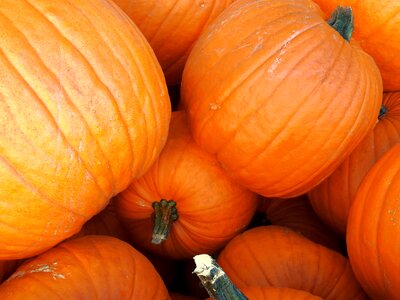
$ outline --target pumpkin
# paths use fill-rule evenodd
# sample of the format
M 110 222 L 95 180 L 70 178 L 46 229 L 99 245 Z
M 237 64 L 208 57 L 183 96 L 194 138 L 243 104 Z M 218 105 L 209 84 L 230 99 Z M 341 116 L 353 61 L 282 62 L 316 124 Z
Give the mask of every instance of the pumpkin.
M 258 202 L 255 194 L 240 186 L 225 175 L 214 157 L 200 149 L 192 139 L 186 120 L 186 114 L 182 111 L 172 113 L 169 136 L 167 142 L 156 162 L 143 177 L 133 181 L 130 186 L 116 197 L 116 206 L 118 215 L 128 231 L 135 247 L 166 257 L 177 259 L 190 258 L 197 253 L 213 253 L 219 250 L 234 236 L 245 229 L 254 214 Z
M 111 201 L 101 212 L 93 217 L 87 222 L 83 226 L 79 232 L 70 238 L 75 238 L 88 235 L 103 235 L 112 236 L 129 243 L 129 239 L 128 234 L 126 230 L 122 225 L 118 218 L 116 213 L 114 201 Z
M 259 227 L 248 230 L 232 239 L 220 253 L 217 260 L 218 263 L 236 286 L 241 289 L 247 286 L 264 286 L 283 287 L 306 291 L 324 299 L 346 300 L 351 299 L 367 299 L 367 298 L 354 276 L 349 261 L 343 256 L 335 251 L 313 242 L 288 228 L 273 225 L 269 226 Z
M 109 1 L 99 0 L 58 0 L 52 1 L 40 0 L 24 1 L 2 0 L 0 4 L 0 100 L 0 217 L 0 259 L 9 259 L 29 257 L 42 252 L 78 232 L 84 223 L 104 208 L 111 197 L 126 188 L 132 179 L 141 176 L 155 160 L 166 140 L 171 109 L 166 86 L 161 69 L 150 47 L 133 23 L 120 9 Z
M 372 58 L 354 44 L 349 43 L 352 20 L 351 10 L 341 9 L 332 17 L 331 25 L 324 21 L 318 8 L 312 1 L 304 0 L 238 0 L 233 3 L 202 33 L 192 50 L 184 70 L 181 88 L 181 95 L 195 140 L 202 148 L 216 156 L 226 172 L 242 185 L 264 196 L 286 198 L 304 194 L 328 176 L 355 147 L 375 124 L 382 98 L 382 84 L 378 68 Z M 343 30 L 335 31 L 343 21 L 346 25 Z
M 380 159 L 374 165 L 365 176 L 357 192 L 355 199 L 351 206 L 349 214 L 346 239 L 349 258 L 356 276 L 363 288 L 372 299 L 399 299 L 400 278 L 399 274 L 400 266 L 400 177 L 400 144 L 396 144 Z
M 87 236 L 67 241 L 29 261 L 21 265 L 0 287 L 0 299 L 12 299 L 150 299 L 159 300 L 170 298 L 164 284 L 152 265 L 143 255 L 128 244 L 113 237 L 103 236 Z
M 349 210 L 358 188 L 362 180 L 368 171 L 379 158 L 395 144 L 400 142 L 400 93 L 386 93 L 384 96 L 380 114 L 376 125 L 350 155 L 331 175 L 309 193 L 310 202 L 313 208 L 319 216 L 324 221 L 339 234 L 344 237 L 346 230 Z
M 187 58 L 194 43 L 204 28 L 224 10 L 233 0 L 185 0 L 181 1 L 171 0 L 165 0 L 161 1 L 155 0 L 113 0 L 132 19 L 142 32 L 147 39 L 154 50 L 163 69 L 168 85 L 175 85 L 180 83 L 183 69 Z
M 309 239 L 315 242 L 337 251 L 340 252 L 344 248 L 340 239 L 325 225 L 321 222 L 313 210 L 306 195 L 303 195 L 295 198 L 285 199 L 272 198 L 266 199 L 265 210 L 265 214 L 267 218 L 271 223 L 271 224 L 289 228 L 299 233 Z
M 322 298 L 313 295 L 305 291 L 285 288 L 262 286 L 255 286 L 245 287 L 240 290 L 234 285 L 221 267 L 207 254 L 202 254 L 194 257 L 196 267 L 193 272 L 198 276 L 211 298 L 216 300 L 223 299 L 250 300 L 290 300 L 294 299 L 299 300 L 317 300 Z
M 387 0 L 383 2 L 375 0 L 313 0 L 327 13 L 331 13 L 337 5 L 351 6 L 356 16 L 354 20 L 355 25 L 354 34 L 354 38 L 358 41 L 362 48 L 374 58 L 382 74 L 384 88 L 388 91 L 396 91 L 400 90 L 400 58 L 398 54 L 400 53 L 400 34 L 399 30 L 400 18 L 400 2 L 397 0 Z

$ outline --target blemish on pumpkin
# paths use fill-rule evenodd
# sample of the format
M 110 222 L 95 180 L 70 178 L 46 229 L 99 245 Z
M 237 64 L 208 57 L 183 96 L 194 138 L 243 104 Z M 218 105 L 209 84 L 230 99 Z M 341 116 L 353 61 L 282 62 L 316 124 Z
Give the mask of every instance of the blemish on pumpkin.
M 9 281 L 13 279 L 18 278 L 34 273 L 50 273 L 51 277 L 56 280 L 57 279 L 64 279 L 66 278 L 64 274 L 58 273 L 56 272 L 58 263 L 57 261 L 54 262 L 50 264 L 39 264 L 35 266 L 32 266 L 32 269 L 24 271 L 20 271 L 16 272 L 6 280 Z
M 204 8 L 205 7 L 205 3 L 203 2 L 201 2 L 200 5 L 201 8 Z
M 219 103 L 213 102 L 209 104 L 209 109 L 212 110 L 217 110 L 221 108 L 221 105 Z

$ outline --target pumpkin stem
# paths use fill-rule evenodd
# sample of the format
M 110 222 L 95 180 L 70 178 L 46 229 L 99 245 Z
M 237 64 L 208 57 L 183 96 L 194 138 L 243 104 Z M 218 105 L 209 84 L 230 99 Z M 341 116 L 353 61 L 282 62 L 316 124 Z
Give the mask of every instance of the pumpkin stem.
M 378 119 L 381 119 L 388 111 L 388 109 L 383 105 L 382 104 L 380 110 L 379 114 Z
M 333 12 L 328 21 L 328 24 L 336 30 L 343 38 L 349 42 L 353 32 L 354 28 L 354 20 L 352 11 L 351 7 L 346 7 L 338 6 L 334 12 Z
M 248 298 L 242 294 L 240 290 L 236 288 L 228 277 L 225 273 L 212 257 L 206 254 L 195 255 L 194 259 L 196 266 L 195 270 L 193 271 L 199 278 L 202 284 L 208 293 L 212 300 L 248 300 Z
M 153 219 L 154 223 L 153 227 L 152 242 L 154 244 L 159 244 L 168 238 L 169 233 L 173 222 L 178 219 L 178 213 L 176 207 L 176 202 L 172 200 L 161 199 L 159 202 L 156 201 L 151 204 L 154 210 Z

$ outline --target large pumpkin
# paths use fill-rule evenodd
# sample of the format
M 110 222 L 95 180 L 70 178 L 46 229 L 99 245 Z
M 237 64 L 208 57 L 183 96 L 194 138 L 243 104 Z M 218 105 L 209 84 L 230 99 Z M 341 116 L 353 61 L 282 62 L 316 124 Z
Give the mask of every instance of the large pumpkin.
M 396 144 L 373 166 L 362 181 L 350 210 L 347 229 L 347 242 L 349 258 L 356 276 L 361 285 L 372 299 L 399 300 L 400 280 L 400 166 L 400 144 Z
M 373 57 L 377 63 L 382 75 L 385 90 L 396 91 L 400 91 L 400 33 L 399 29 L 400 23 L 400 2 L 397 0 L 387 0 L 383 1 L 375 0 L 314 0 L 325 12 L 329 14 L 334 10 L 337 5 L 351 6 L 356 16 L 354 20 L 355 25 L 354 34 L 355 39 L 359 42 L 363 49 Z
M 243 185 L 256 192 L 268 197 L 290 197 L 305 193 L 329 175 L 356 146 L 376 122 L 382 97 L 381 77 L 373 59 L 355 45 L 348 42 L 351 26 L 351 15 L 348 10 L 341 10 L 337 22 L 349 21 L 348 29 L 339 34 L 334 28 L 337 24 L 332 21 L 332 27 L 321 17 L 319 9 L 312 1 L 304 0 L 238 0 L 231 4 L 203 33 L 196 43 L 189 57 L 184 71 L 181 90 L 182 101 L 188 113 L 194 138 L 200 146 L 216 156 L 227 172 Z
M 87 300 L 112 299 L 134 300 L 138 299 L 155 300 L 165 300 L 170 299 L 166 288 L 162 280 L 150 262 L 139 252 L 126 243 L 112 237 L 104 236 L 87 236 L 65 242 L 33 259 L 26 262 L 17 269 L 0 287 L 0 299 L 4 300 L 13 299 L 83 299 Z
M 220 14 L 222 10 L 230 4 L 234 0 L 185 0 L 181 1 L 171 0 L 113 0 L 136 24 L 148 40 L 154 51 L 163 69 L 168 84 L 173 85 L 180 83 L 183 69 L 191 49 L 196 40 L 206 26 Z
M 310 202 L 316 212 L 330 227 L 343 236 L 345 236 L 349 209 L 353 201 L 360 183 L 368 171 L 379 158 L 395 144 L 400 142 L 400 93 L 385 93 L 378 122 L 374 128 L 362 141 L 345 161 L 326 179 L 309 193 Z
M 193 140 L 187 125 L 186 114 L 182 111 L 172 113 L 170 128 L 167 142 L 158 159 L 144 176 L 132 182 L 129 187 L 118 195 L 115 202 L 118 215 L 130 234 L 131 239 L 133 244 L 140 249 L 145 249 L 157 254 L 175 259 L 184 259 L 200 253 L 214 253 L 220 249 L 239 232 L 243 231 L 250 221 L 256 209 L 258 200 L 255 194 L 240 186 L 225 175 L 215 158 L 198 147 Z
M 217 261 L 236 286 L 240 289 L 249 286 L 265 286 L 284 287 L 306 291 L 327 300 L 367 299 L 364 293 L 355 278 L 348 260 L 337 252 L 315 243 L 287 228 L 271 225 L 251 229 L 237 236 L 221 251 Z
M 132 179 L 143 174 L 155 160 L 166 140 L 170 115 L 170 104 L 163 74 L 149 45 L 130 19 L 114 4 L 105 0 L 40 0 L 24 1 L 2 0 L 0 4 L 0 163 L 0 259 L 27 257 L 37 254 L 79 231 L 82 224 L 105 207 L 111 196 L 126 188 Z

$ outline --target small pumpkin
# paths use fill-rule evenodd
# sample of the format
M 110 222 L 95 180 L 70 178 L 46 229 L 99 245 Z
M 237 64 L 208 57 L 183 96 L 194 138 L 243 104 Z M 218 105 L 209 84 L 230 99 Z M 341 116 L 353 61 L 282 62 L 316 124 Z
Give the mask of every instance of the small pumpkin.
M 163 69 L 168 85 L 176 85 L 180 83 L 183 69 L 187 58 L 193 45 L 198 37 L 205 27 L 223 11 L 234 0 L 185 0 L 181 1 L 171 0 L 165 0 L 161 1 L 157 0 L 113 0 L 136 24 L 147 39 L 152 47 Z
M 400 56 L 397 54 L 400 53 L 400 34 L 399 30 L 400 18 L 400 2 L 397 0 L 387 0 L 383 2 L 376 0 L 314 0 L 327 14 L 331 13 L 337 5 L 350 6 L 354 12 L 356 17 L 354 21 L 355 25 L 354 36 L 364 50 L 372 56 L 376 62 L 381 72 L 383 80 L 383 86 L 386 91 L 400 91 Z
M 216 260 L 235 285 L 240 289 L 249 286 L 264 286 L 283 287 L 306 291 L 324 299 L 346 300 L 351 299 L 368 299 L 355 278 L 348 260 L 343 256 L 335 251 L 313 242 L 288 228 L 272 225 L 250 229 L 232 239 L 221 252 Z
M 225 9 L 201 35 L 192 50 L 184 70 L 181 88 L 181 95 L 195 140 L 202 148 L 216 156 L 228 174 L 241 184 L 253 191 L 267 197 L 293 197 L 307 192 L 327 177 L 356 146 L 375 124 L 382 98 L 382 80 L 378 69 L 372 58 L 349 40 L 352 28 L 352 10 L 341 8 L 333 15 L 329 25 L 321 16 L 322 12 L 314 2 L 306 0 L 237 0 Z M 337 28 L 342 23 L 346 24 L 342 31 Z
M 141 176 L 156 159 L 166 140 L 171 109 L 164 77 L 155 56 L 149 45 L 132 21 L 112 2 L 100 0 L 39 0 L 25 1 L 1 0 L 0 5 L 0 157 L 0 259 L 26 258 L 42 252 L 78 232 L 84 223 L 104 208 L 112 196 L 126 188 L 132 179 Z
M 321 219 L 343 237 L 345 236 L 347 224 L 348 214 L 358 188 L 361 182 L 368 171 L 380 157 L 394 145 L 400 141 L 400 92 L 395 93 L 385 93 L 384 96 L 377 124 L 367 135 L 350 155 L 341 164 L 331 175 L 315 188 L 309 192 L 310 203 Z
M 127 232 L 120 221 L 116 213 L 114 201 L 111 201 L 101 212 L 93 217 L 87 222 L 83 226 L 79 232 L 71 238 L 76 238 L 88 235 L 103 235 L 112 236 L 119 239 L 129 243 L 129 237 Z
M 345 248 L 342 242 L 335 233 L 330 230 L 324 223 L 322 223 L 314 211 L 306 195 L 303 195 L 295 198 L 285 199 L 272 198 L 266 199 L 264 206 L 266 218 L 270 221 L 272 225 L 276 225 L 289 228 L 315 242 L 337 251 L 340 252 Z
M 400 144 L 396 144 L 373 165 L 364 178 L 358 190 L 350 209 L 346 236 L 348 253 L 354 272 L 358 280 L 371 299 L 399 299 L 400 279 L 399 273 L 400 267 L 400 174 Z
M 170 299 L 167 291 L 162 280 L 152 265 L 143 255 L 128 244 L 113 237 L 105 236 L 87 236 L 67 241 L 29 261 L 21 265 L 0 287 L 0 298 L 5 300 L 10 299 L 125 299 L 142 299 L 155 300 Z
M 117 195 L 115 204 L 121 220 L 127 229 L 134 245 L 139 248 L 156 254 L 175 259 L 184 259 L 200 253 L 213 253 L 219 250 L 232 238 L 244 229 L 250 221 L 257 206 L 258 200 L 255 194 L 242 187 L 227 177 L 214 157 L 200 149 L 195 143 L 192 138 L 187 124 L 185 112 L 179 111 L 172 114 L 170 129 L 167 142 L 156 162 L 142 178 L 133 181 L 127 189 Z

